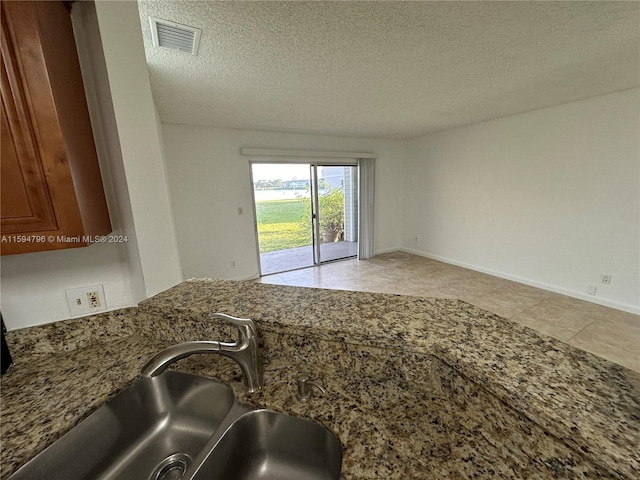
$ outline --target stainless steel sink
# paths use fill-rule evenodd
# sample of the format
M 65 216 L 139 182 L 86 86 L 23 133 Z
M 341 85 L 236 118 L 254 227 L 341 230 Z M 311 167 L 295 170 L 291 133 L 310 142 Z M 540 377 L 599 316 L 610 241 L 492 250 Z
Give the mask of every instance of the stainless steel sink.
M 230 426 L 197 471 L 191 480 L 243 480 L 247 479 L 260 480 L 272 479 L 285 480 L 334 480 L 339 478 L 342 458 L 342 447 L 337 437 L 324 427 L 306 420 L 267 410 L 255 410 L 243 415 Z
M 193 375 L 170 371 L 152 378 L 141 378 L 91 415 L 68 433 L 12 475 L 11 480 L 42 478 L 54 480 L 109 479 L 156 480 L 180 478 L 179 474 L 186 471 L 194 459 L 200 454 L 233 405 L 235 398 L 230 388 L 219 382 Z
M 168 371 L 153 377 L 143 376 L 18 470 L 9 480 L 39 479 L 60 480 L 225 480 L 247 479 L 338 480 L 341 468 L 342 448 L 337 438 L 325 428 L 309 421 L 266 410 L 256 410 L 236 401 L 231 388 L 214 380 L 179 372 Z

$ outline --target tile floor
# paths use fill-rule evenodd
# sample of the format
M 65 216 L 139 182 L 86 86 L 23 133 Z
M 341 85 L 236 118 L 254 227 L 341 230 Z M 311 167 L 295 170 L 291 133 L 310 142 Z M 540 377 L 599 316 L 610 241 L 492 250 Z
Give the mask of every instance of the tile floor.
M 261 271 L 263 275 L 267 275 L 279 272 L 313 266 L 314 262 L 313 246 L 306 246 L 304 247 L 293 248 L 260 254 Z M 328 261 L 357 256 L 358 250 L 358 242 L 353 242 L 340 241 L 329 243 L 321 244 L 321 260 Z
M 474 271 L 402 252 L 392 252 L 367 260 L 348 260 L 261 277 L 258 282 L 324 288 L 461 299 L 478 306 L 510 320 L 631 369 L 640 372 L 640 316 L 610 308 Z

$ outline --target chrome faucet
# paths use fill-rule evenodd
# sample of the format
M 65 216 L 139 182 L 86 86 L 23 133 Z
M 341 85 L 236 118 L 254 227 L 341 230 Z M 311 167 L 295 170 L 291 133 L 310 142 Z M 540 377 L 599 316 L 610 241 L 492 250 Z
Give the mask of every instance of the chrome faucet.
M 213 353 L 223 355 L 231 358 L 237 362 L 243 371 L 243 383 L 248 392 L 255 392 L 263 386 L 262 374 L 258 358 L 258 340 L 256 327 L 252 320 L 233 317 L 222 313 L 215 313 L 210 317 L 226 320 L 238 329 L 239 334 L 238 340 L 232 343 L 213 341 L 196 341 L 181 343 L 170 347 L 158 353 L 142 368 L 141 376 L 154 377 L 164 372 L 169 365 L 181 359 L 194 354 L 207 353 Z

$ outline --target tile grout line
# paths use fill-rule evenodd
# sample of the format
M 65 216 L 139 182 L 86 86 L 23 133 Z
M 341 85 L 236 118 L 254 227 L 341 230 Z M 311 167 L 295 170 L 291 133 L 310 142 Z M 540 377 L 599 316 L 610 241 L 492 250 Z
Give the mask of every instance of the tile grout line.
M 597 322 L 597 320 L 594 320 L 588 324 L 568 339 L 567 339 L 565 343 L 567 343 L 573 339 L 578 335 L 588 328 L 590 326 Z M 600 343 L 604 343 L 606 342 L 602 342 Z M 616 348 L 620 348 L 618 347 L 616 346 Z

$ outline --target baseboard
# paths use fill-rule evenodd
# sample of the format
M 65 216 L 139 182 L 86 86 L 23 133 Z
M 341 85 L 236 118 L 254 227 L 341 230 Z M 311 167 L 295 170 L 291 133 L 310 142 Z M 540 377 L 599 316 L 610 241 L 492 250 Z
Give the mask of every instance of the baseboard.
M 588 295 L 578 291 L 543 282 L 541 282 L 518 276 L 458 261 L 445 257 L 434 255 L 411 249 L 405 248 L 399 248 L 398 250 L 404 252 L 458 266 L 483 273 L 513 281 L 545 290 L 616 309 L 636 314 L 640 314 L 640 307 L 635 305 L 615 301 Z
M 375 255 L 383 254 L 397 251 L 402 250 L 398 247 L 394 247 L 385 249 L 377 250 L 376 250 L 374 254 Z
M 253 273 L 251 274 L 229 278 L 228 279 L 228 280 L 235 281 L 245 281 L 259 279 L 261 275 L 257 273 Z

